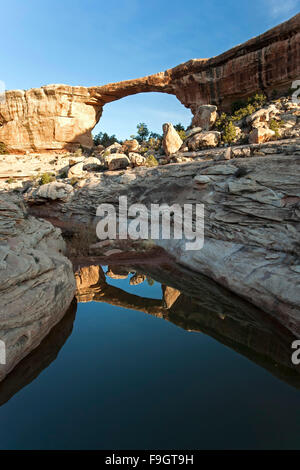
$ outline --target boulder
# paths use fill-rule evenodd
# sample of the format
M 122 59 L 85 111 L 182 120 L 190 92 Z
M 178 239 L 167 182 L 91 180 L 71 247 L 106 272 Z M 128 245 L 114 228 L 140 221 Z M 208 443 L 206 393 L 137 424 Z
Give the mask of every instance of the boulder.
M 101 153 L 101 155 L 109 153 L 111 154 L 120 152 L 122 148 L 122 145 L 116 142 L 115 143 L 105 148 Z
M 145 157 L 137 153 L 131 152 L 129 154 L 129 159 L 131 163 L 134 167 L 137 167 L 145 165 L 146 159 Z
M 275 135 L 275 131 L 272 130 L 266 127 L 257 127 L 259 128 L 255 128 L 250 132 L 249 137 L 249 143 L 252 144 L 264 143 L 272 139 Z
M 36 188 L 33 188 L 24 195 L 25 200 L 29 200 L 37 202 L 40 201 L 45 201 L 46 199 L 55 200 L 59 200 L 65 202 L 69 201 L 72 197 L 74 190 L 72 185 L 64 183 L 56 182 L 50 182 L 52 183 L 45 184 Z
M 81 157 L 71 156 L 73 157 L 69 158 L 69 165 L 70 167 L 76 165 L 78 163 L 79 163 L 83 162 L 84 158 L 83 156 Z
M 162 143 L 164 151 L 167 156 L 169 156 L 175 153 L 179 150 L 183 143 L 183 142 L 171 123 L 167 123 L 163 124 L 163 141 Z
M 83 176 L 84 172 L 83 167 L 84 163 L 82 162 L 84 161 L 74 164 L 76 165 L 71 166 L 69 170 L 68 171 L 67 177 L 70 178 L 74 177 Z
M 130 165 L 130 161 L 126 154 L 119 153 L 115 153 L 113 154 L 105 157 L 105 164 L 109 171 L 110 170 L 118 170 L 126 168 Z
M 89 171 L 98 170 L 101 166 L 100 161 L 98 158 L 94 157 L 87 157 L 83 162 L 83 170 Z
M 189 138 L 193 136 L 195 134 L 200 133 L 203 129 L 200 127 L 194 127 L 192 128 L 186 132 L 186 137 Z
M 123 142 L 122 149 L 125 152 L 136 152 L 139 148 L 139 142 L 135 139 L 131 139 L 133 140 L 126 140 Z
M 204 148 L 216 147 L 220 142 L 221 138 L 221 133 L 216 131 L 204 131 L 194 135 L 187 141 L 187 145 L 189 149 L 193 151 L 198 150 Z
M 24 203 L 17 198 L 8 194 L 0 197 L 0 236 L 1 240 L 0 255 L 0 294 L 1 298 L 0 313 L 0 339 L 5 343 L 6 359 L 5 364 L 0 363 L 0 381 L 4 378 L 21 360 L 37 347 L 48 334 L 52 327 L 62 319 L 71 302 L 75 292 L 75 283 L 72 264 L 63 254 L 66 248 L 60 229 L 55 228 L 47 221 L 30 216 L 25 211 Z
M 206 131 L 212 129 L 217 119 L 217 106 L 213 105 L 202 105 L 200 106 L 199 106 L 193 118 L 192 122 L 192 126 L 195 127 L 199 126 L 198 127 L 202 128 L 202 130 Z

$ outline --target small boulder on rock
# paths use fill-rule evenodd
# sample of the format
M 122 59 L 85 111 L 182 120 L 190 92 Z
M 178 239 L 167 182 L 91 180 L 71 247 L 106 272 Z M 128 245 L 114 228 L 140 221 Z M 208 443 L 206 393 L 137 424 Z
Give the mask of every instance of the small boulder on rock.
M 131 139 L 133 140 L 126 140 L 123 142 L 122 149 L 125 152 L 136 152 L 139 148 L 139 142 L 135 139 Z
M 194 151 L 199 150 L 205 148 L 215 147 L 220 143 L 221 137 L 221 133 L 216 131 L 204 131 L 194 135 L 187 141 L 187 145 L 189 149 L 189 150 Z
M 119 153 L 115 153 L 113 154 L 105 157 L 105 164 L 110 171 L 123 169 L 127 168 L 130 164 L 130 161 L 126 154 Z
M 83 162 L 83 170 L 91 171 L 99 169 L 101 165 L 99 159 L 95 157 L 87 157 Z
M 275 137 L 275 131 L 272 130 L 266 127 L 257 127 L 259 128 L 255 128 L 250 132 L 249 137 L 249 143 L 252 144 L 257 144 L 266 142 Z
M 131 152 L 129 153 L 129 157 L 130 163 L 131 163 L 133 167 L 137 167 L 145 165 L 146 159 L 145 157 L 137 153 Z
M 163 141 L 162 143 L 164 151 L 167 156 L 169 156 L 175 153 L 179 150 L 182 145 L 183 142 L 171 123 L 166 123 L 162 125 L 163 131 Z
M 205 131 L 212 129 L 217 119 L 217 106 L 213 105 L 203 105 L 199 106 L 193 118 L 192 122 L 192 126 L 195 127 L 200 127 Z
M 84 164 L 83 161 L 81 162 L 74 164 L 76 165 L 71 166 L 69 170 L 68 171 L 67 177 L 69 178 L 81 176 L 84 174 L 83 165 Z
M 101 153 L 101 155 L 106 154 L 111 154 L 120 152 L 122 148 L 122 145 L 117 142 L 116 142 L 111 145 L 105 148 Z

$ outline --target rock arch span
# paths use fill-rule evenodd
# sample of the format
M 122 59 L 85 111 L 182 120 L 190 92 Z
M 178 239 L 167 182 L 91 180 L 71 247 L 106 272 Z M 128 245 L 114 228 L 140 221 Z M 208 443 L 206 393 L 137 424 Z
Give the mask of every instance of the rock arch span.
M 263 34 L 235 47 L 220 55 L 209 59 L 193 59 L 169 70 L 144 77 L 100 86 L 88 87 L 61 85 L 49 85 L 36 89 L 7 91 L 5 103 L 0 103 L 0 141 L 5 143 L 12 151 L 31 151 L 58 150 L 75 148 L 80 144 L 89 148 L 92 144 L 91 131 L 100 119 L 105 104 L 133 94 L 145 92 L 161 92 L 175 95 L 181 103 L 195 113 L 199 105 L 208 103 L 215 104 L 226 111 L 233 101 L 247 97 L 258 91 L 262 91 L 270 95 L 273 90 L 284 91 L 291 87 L 292 82 L 300 77 L 300 13 L 288 20 Z

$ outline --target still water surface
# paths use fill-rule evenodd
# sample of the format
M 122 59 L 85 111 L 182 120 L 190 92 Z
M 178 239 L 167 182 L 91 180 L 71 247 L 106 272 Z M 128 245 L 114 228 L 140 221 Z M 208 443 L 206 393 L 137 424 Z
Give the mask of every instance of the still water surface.
M 0 387 L 0 448 L 7 449 L 194 449 L 300 448 L 300 391 L 292 381 L 281 380 L 260 365 L 201 331 L 188 331 L 165 319 L 142 312 L 103 302 L 78 303 L 74 321 L 75 310 L 69 312 L 43 347 L 42 353 L 33 357 Z M 159 282 L 149 285 L 147 281 L 135 286 L 129 285 L 129 279 L 107 279 L 108 283 L 143 298 L 162 299 L 162 289 Z M 25 376 L 32 377 L 25 386 Z M 226 317 L 220 320 L 225 329 Z

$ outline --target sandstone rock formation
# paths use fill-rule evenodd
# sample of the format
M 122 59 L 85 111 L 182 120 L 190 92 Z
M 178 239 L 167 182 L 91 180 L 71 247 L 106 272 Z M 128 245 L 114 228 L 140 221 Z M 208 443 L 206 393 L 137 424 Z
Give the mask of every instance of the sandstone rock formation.
M 228 109 L 233 101 L 253 95 L 256 91 L 262 91 L 270 96 L 275 89 L 279 92 L 288 90 L 294 80 L 300 77 L 300 13 L 298 15 L 263 34 L 235 47 L 221 55 L 208 59 L 194 59 L 166 71 L 145 77 L 102 86 L 88 87 L 73 87 L 66 85 L 50 85 L 26 91 L 18 90 L 6 92 L 6 102 L 0 104 L 0 142 L 4 142 L 13 151 L 53 150 L 77 147 L 81 145 L 88 147 L 92 145 L 91 131 L 100 118 L 105 104 L 129 95 L 144 92 L 163 92 L 173 94 L 195 115 L 200 105 L 207 104 L 217 105 L 221 109 Z
M 130 165 L 130 161 L 126 154 L 118 153 L 116 153 L 105 157 L 105 164 L 109 170 L 116 170 L 125 168 L 129 166 Z
M 194 270 L 204 274 L 267 312 L 294 332 L 300 335 L 300 291 L 299 232 L 300 216 L 299 205 L 300 197 L 299 188 L 300 154 L 273 155 L 271 152 L 263 157 L 239 158 L 220 161 L 197 161 L 180 165 L 170 165 L 153 168 L 137 168 L 128 172 L 131 176 L 124 186 L 122 174 L 113 174 L 109 177 L 88 182 L 78 190 L 75 189 L 71 199 L 67 202 L 59 201 L 37 204 L 33 193 L 29 193 L 27 197 L 33 214 L 48 217 L 55 217 L 75 230 L 76 225 L 94 226 L 96 211 L 99 203 L 118 203 L 119 196 L 126 195 L 130 204 L 139 202 L 148 205 L 154 203 L 182 204 L 189 201 L 205 204 L 205 246 L 199 251 L 185 251 L 185 240 L 160 240 L 156 241 L 182 263 Z
M 275 131 L 272 130 L 264 127 L 259 127 L 252 130 L 249 136 L 249 143 L 251 144 L 267 142 L 275 136 Z
M 15 197 L 0 194 L 0 237 L 1 241 L 0 252 L 0 340 L 5 342 L 6 358 L 6 364 L 0 363 L 0 381 L 4 378 L 27 354 L 37 347 L 55 324 L 60 321 L 70 304 L 75 292 L 75 282 L 71 263 L 63 254 L 65 246 L 59 230 L 54 228 L 49 222 L 33 218 L 26 213 L 23 203 Z
M 217 106 L 213 105 L 201 105 L 196 111 L 194 115 L 194 117 L 192 121 L 192 125 L 193 127 L 197 127 L 199 126 L 202 130 L 207 131 L 211 129 L 215 123 L 217 118 Z
M 221 138 L 221 133 L 217 131 L 202 131 L 204 132 L 197 133 L 193 135 L 190 138 L 189 137 L 185 143 L 189 150 L 194 151 L 204 148 L 216 147 L 220 142 Z
M 165 154 L 168 156 L 178 151 L 182 145 L 183 142 L 171 123 L 165 123 L 163 126 L 163 140 L 162 144 Z

